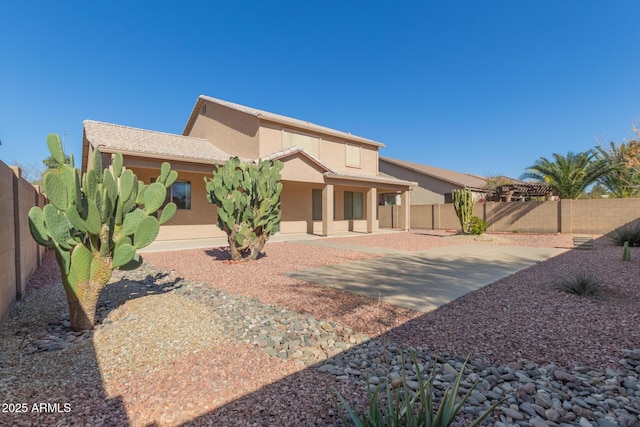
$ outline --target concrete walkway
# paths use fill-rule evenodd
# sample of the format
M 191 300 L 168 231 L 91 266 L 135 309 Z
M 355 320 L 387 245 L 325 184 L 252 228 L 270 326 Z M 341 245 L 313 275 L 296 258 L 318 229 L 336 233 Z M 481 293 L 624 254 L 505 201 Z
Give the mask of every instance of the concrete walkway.
M 457 298 L 537 263 L 560 254 L 567 249 L 504 246 L 492 245 L 471 244 L 444 247 L 417 252 L 396 252 L 382 257 L 288 273 L 289 276 L 306 281 L 340 289 L 422 312 L 431 311 Z M 333 245 L 329 242 L 323 242 L 322 245 L 357 250 L 376 248 L 364 247 L 358 248 L 354 245 Z M 321 244 L 314 241 L 308 244 Z
M 161 252 L 190 249 L 199 249 L 217 247 L 224 247 L 228 246 L 227 236 L 223 237 L 194 239 L 154 241 L 148 246 L 138 251 L 139 253 Z M 320 244 L 326 238 L 318 235 L 303 233 L 292 233 L 288 234 L 274 234 L 267 243 L 288 242 L 317 242 Z M 355 232 L 339 232 L 334 234 L 330 237 L 354 237 L 368 235 L 367 233 Z M 373 234 L 403 233 L 402 231 L 392 230 L 379 230 Z M 367 249 L 376 249 L 371 247 L 357 246 L 359 249 L 353 249 L 358 250 L 367 251 Z

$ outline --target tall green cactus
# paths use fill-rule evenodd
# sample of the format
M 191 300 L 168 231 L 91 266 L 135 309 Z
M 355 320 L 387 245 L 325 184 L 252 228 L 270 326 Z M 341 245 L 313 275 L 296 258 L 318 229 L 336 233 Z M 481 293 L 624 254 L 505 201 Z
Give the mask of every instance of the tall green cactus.
M 176 204 L 170 203 L 165 206 L 158 221 L 155 216 L 165 200 L 167 188 L 175 182 L 177 174 L 168 163 L 163 163 L 160 176 L 156 182 L 148 186 L 138 180 L 131 170 L 124 169 L 122 154 L 116 154 L 110 169 L 102 169 L 102 155 L 96 148 L 93 159 L 93 168 L 88 170 L 80 179 L 80 171 L 74 167 L 72 157 L 69 165 L 64 163 L 65 155 L 58 135 L 50 134 L 46 142 L 53 158 L 61 164 L 59 174 L 46 174 L 44 181 L 44 191 L 50 202 L 44 208 L 34 207 L 29 211 L 29 222 L 31 234 L 38 244 L 54 249 L 62 275 L 62 280 L 69 304 L 71 329 L 86 330 L 94 327 L 96 305 L 100 292 L 109 280 L 114 269 L 126 270 L 138 268 L 143 261 L 135 251 L 148 245 L 157 237 L 161 224 L 169 220 L 176 212 Z
M 466 188 L 462 189 L 456 189 L 452 191 L 452 195 L 455 211 L 461 225 L 462 231 L 465 235 L 470 232 L 471 222 L 473 216 L 474 204 L 473 195 L 470 189 Z
M 243 163 L 237 157 L 233 157 L 223 165 L 216 165 L 212 178 L 204 177 L 207 193 L 207 200 L 217 206 L 218 227 L 228 235 L 231 256 L 233 260 L 243 260 L 256 259 L 269 237 L 276 232 L 281 217 L 280 202 L 280 195 L 283 187 L 280 181 L 280 172 L 284 166 L 282 162 L 261 161 L 256 164 Z

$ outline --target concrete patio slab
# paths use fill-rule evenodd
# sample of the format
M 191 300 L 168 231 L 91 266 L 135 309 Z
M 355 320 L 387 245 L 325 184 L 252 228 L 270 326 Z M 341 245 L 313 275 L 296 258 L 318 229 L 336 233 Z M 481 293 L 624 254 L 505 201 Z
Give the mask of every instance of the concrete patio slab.
M 567 249 L 470 244 L 444 247 L 411 253 L 405 252 L 364 260 L 288 273 L 290 277 L 343 290 L 422 312 L 429 312 L 457 298 L 537 263 L 565 252 Z

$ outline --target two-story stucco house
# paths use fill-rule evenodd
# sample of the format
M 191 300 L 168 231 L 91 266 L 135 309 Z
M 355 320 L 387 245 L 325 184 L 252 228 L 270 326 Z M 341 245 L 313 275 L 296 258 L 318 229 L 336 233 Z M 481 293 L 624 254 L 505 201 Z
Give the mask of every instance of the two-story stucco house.
M 195 104 L 182 135 L 171 134 L 88 120 L 84 122 L 82 170 L 86 171 L 91 162 L 93 150 L 98 147 L 103 154 L 103 164 L 109 165 L 112 154 L 119 152 L 123 154 L 125 166 L 133 171 L 146 184 L 158 177 L 160 164 L 168 160 L 179 174 L 178 180 L 172 187 L 170 197 L 179 207 L 173 219 L 161 227 L 159 240 L 202 238 L 225 236 L 215 225 L 217 221 L 215 206 L 207 202 L 203 177 L 211 175 L 215 164 L 223 163 L 232 156 L 237 156 L 246 161 L 265 159 L 280 160 L 285 164 L 282 173 L 283 192 L 281 196 L 282 208 L 281 233 L 310 233 L 328 236 L 340 231 L 358 231 L 371 233 L 378 228 L 377 205 L 389 194 L 399 194 L 402 201 L 401 228 L 409 229 L 410 191 L 417 183 L 379 175 L 379 149 L 385 146 L 378 142 L 311 123 L 201 95 Z

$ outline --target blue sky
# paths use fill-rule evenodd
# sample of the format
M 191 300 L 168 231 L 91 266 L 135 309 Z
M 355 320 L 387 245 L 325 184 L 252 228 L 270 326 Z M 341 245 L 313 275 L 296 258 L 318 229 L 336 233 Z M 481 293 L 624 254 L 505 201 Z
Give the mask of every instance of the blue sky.
M 80 159 L 83 120 L 90 119 L 180 134 L 200 93 L 346 131 L 387 144 L 382 155 L 480 175 L 502 174 L 517 177 L 540 156 L 584 150 L 612 141 L 621 142 L 632 137 L 631 124 L 640 119 L 640 34 L 637 29 L 640 6 L 639 1 L 547 0 L 378 2 L 374 1 L 179 2 L 175 1 L 21 1 L 1 2 L 0 13 L 0 161 L 35 165 L 48 155 L 45 142 L 48 133 L 66 133 L 65 148 Z

